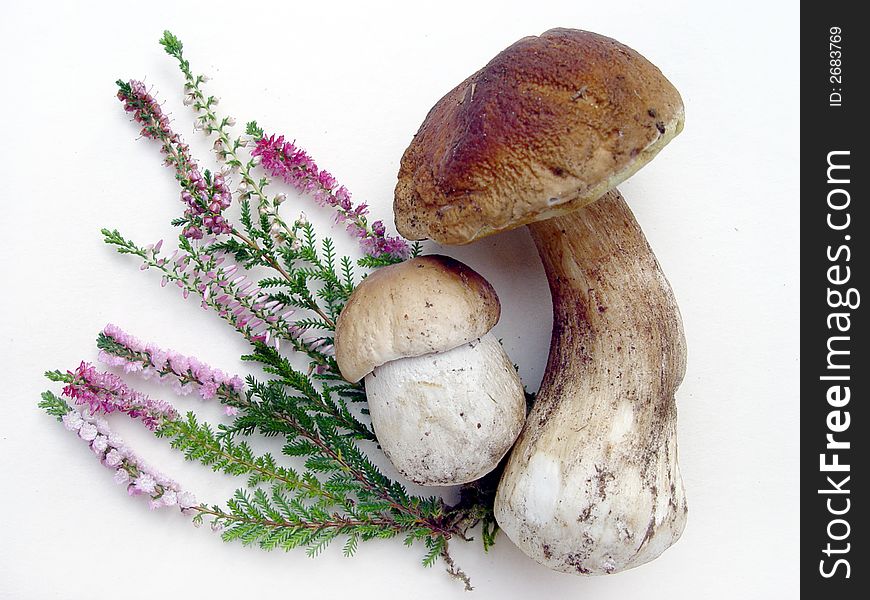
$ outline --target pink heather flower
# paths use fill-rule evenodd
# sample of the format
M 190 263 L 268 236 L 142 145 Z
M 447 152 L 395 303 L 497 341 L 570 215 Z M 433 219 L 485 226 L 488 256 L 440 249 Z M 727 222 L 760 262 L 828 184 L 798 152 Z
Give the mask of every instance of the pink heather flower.
M 141 81 L 132 80 L 126 83 L 119 81 L 118 99 L 123 102 L 125 111 L 132 113 L 135 121 L 143 126 L 141 133 L 144 137 L 160 141 L 166 157 L 165 162 L 175 168 L 177 178 L 183 189 L 181 199 L 187 207 L 184 214 L 189 223 L 182 231 L 183 235 L 192 239 L 201 239 L 203 235 L 202 227 L 214 235 L 230 233 L 232 229 L 221 214 L 231 203 L 232 195 L 223 175 L 217 173 L 209 182 L 191 156 L 189 148 L 171 128 L 168 117 Z
M 75 372 L 70 373 L 74 380 L 63 389 L 63 395 L 72 399 L 78 404 L 86 404 L 93 413 L 110 413 L 117 410 L 125 413 L 134 418 L 140 418 L 148 428 L 154 430 L 166 419 L 175 419 L 178 413 L 166 402 L 152 399 L 141 393 L 131 389 L 115 374 L 97 371 L 90 363 L 82 362 Z M 94 435 L 88 440 L 93 440 L 97 433 L 97 426 L 90 423 L 85 431 L 85 424 L 79 432 L 85 440 L 85 434 L 91 436 L 91 428 Z
M 409 246 L 402 238 L 386 236 L 383 224 L 378 220 L 379 227 L 368 226 L 365 217 L 368 212 L 367 206 L 363 204 L 353 207 L 350 193 L 345 186 L 340 186 L 336 189 L 337 182 L 330 172 L 320 170 L 311 157 L 294 143 L 286 141 L 283 136 L 270 135 L 259 138 L 251 154 L 255 157 L 260 157 L 263 168 L 272 176 L 281 179 L 302 193 L 311 193 L 318 204 L 333 207 L 336 211 L 336 221 L 340 223 L 351 222 L 354 228 L 347 230 L 360 239 L 364 252 L 375 257 L 386 255 L 401 259 L 407 258 L 411 252 Z
M 216 394 L 217 390 L 217 386 L 214 382 L 208 381 L 201 386 L 200 391 L 200 395 L 204 400 L 208 400 L 214 398 Z
M 134 362 L 128 362 L 123 365 L 124 372 L 129 374 L 130 373 L 137 372 L 142 370 L 142 365 Z
M 228 405 L 224 407 L 224 413 L 228 416 L 234 416 L 238 415 L 239 411 L 238 408 L 231 406 Z
M 194 357 L 188 357 L 171 350 L 164 350 L 151 343 L 145 343 L 112 324 L 107 324 L 102 333 L 119 347 L 109 346 L 112 351 L 120 354 L 113 354 L 106 350 L 101 351 L 100 360 L 111 365 L 124 367 L 126 372 L 140 372 L 146 376 L 152 373 L 158 374 L 160 383 L 170 384 L 178 394 L 187 395 L 196 390 L 204 400 L 220 397 L 224 399 L 238 400 L 244 387 L 244 381 L 238 376 L 231 377 L 221 370 L 213 368 Z M 136 368 L 128 369 L 129 364 L 136 365 Z M 275 304 L 272 309 L 279 308 Z

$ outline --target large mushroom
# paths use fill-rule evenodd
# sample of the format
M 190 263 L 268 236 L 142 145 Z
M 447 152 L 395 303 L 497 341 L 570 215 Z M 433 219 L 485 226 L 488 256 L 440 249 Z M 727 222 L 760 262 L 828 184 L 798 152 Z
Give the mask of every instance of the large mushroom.
M 456 485 L 476 480 L 493 470 L 510 449 L 519 434 L 525 419 L 525 395 L 516 370 L 491 330 L 500 317 L 500 304 L 494 289 L 481 275 L 457 260 L 444 256 L 428 255 L 376 270 L 357 287 L 339 317 L 335 336 L 336 360 L 344 378 L 355 383 L 364 377 L 370 415 L 377 439 L 388 457 L 399 472 L 419 485 Z
M 615 186 L 641 168 L 682 129 L 684 110 L 679 93 L 651 62 L 617 41 L 586 31 L 556 29 L 517 41 L 440 100 L 429 113 L 402 160 L 394 204 L 397 229 L 410 240 L 430 238 L 444 244 L 466 244 L 484 236 L 527 224 L 544 266 L 553 299 L 554 320 L 548 364 L 537 399 L 503 472 L 495 502 L 495 516 L 501 528 L 530 557 L 555 570 L 585 574 L 609 574 L 651 561 L 678 539 L 685 525 L 687 509 L 677 458 L 675 393 L 685 370 L 685 345 L 680 315 L 671 289 L 638 224 Z

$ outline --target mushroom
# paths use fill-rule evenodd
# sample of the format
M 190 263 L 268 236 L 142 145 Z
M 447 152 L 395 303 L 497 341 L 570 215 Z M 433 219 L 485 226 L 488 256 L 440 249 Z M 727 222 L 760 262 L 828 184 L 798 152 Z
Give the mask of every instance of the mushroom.
M 680 537 L 688 513 L 677 458 L 675 391 L 685 371 L 685 345 L 680 315 L 671 289 L 628 206 L 615 187 L 649 161 L 683 128 L 684 109 L 680 95 L 658 69 L 637 52 L 607 37 L 579 30 L 556 29 L 517 41 L 440 100 L 429 113 L 402 160 L 394 204 L 397 229 L 409 239 L 431 238 L 443 244 L 466 244 L 484 236 L 527 224 L 544 266 L 553 299 L 554 320 L 549 358 L 538 397 L 502 474 L 495 501 L 495 517 L 502 530 L 531 558 L 555 570 L 584 574 L 609 574 L 653 560 Z
M 400 473 L 419 485 L 456 485 L 476 480 L 494 469 L 509 450 L 519 434 L 525 418 L 525 396 L 517 372 L 498 341 L 490 332 L 500 316 L 500 304 L 494 289 L 481 275 L 455 259 L 431 254 L 379 269 L 367 277 L 355 290 L 337 321 L 335 339 L 336 359 L 343 377 L 352 383 L 364 378 L 368 405 L 376 437 L 388 458 Z

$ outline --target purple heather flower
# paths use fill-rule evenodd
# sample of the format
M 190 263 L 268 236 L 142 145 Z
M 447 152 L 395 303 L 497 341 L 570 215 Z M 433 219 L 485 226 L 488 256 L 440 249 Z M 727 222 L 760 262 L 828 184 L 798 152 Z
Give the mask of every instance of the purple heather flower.
M 311 193 L 318 204 L 332 207 L 337 210 L 336 221 L 341 223 L 349 222 L 348 231 L 361 240 L 361 245 L 365 253 L 377 257 L 386 255 L 403 259 L 409 257 L 410 249 L 403 238 L 386 236 L 382 222 L 377 228 L 367 226 L 365 216 L 368 212 L 367 206 L 363 204 L 353 207 L 350 193 L 344 185 L 336 188 L 337 182 L 332 174 L 326 171 L 321 171 L 311 157 L 302 149 L 297 147 L 293 142 L 285 141 L 284 136 L 263 136 L 257 141 L 251 156 L 260 157 L 264 169 L 274 177 L 281 179 L 302 193 Z
M 230 233 L 232 229 L 220 213 L 230 205 L 232 195 L 224 177 L 219 174 L 215 175 L 209 183 L 190 154 L 189 146 L 181 141 L 180 136 L 171 129 L 169 119 L 142 82 L 133 80 L 125 84 L 119 82 L 118 98 L 124 103 L 125 110 L 132 113 L 135 121 L 143 125 L 142 136 L 162 142 L 162 151 L 167 155 L 166 163 L 175 167 L 176 177 L 182 185 L 181 199 L 187 207 L 184 214 L 189 223 L 182 231 L 183 236 L 193 239 L 201 239 L 203 235 L 202 226 L 213 235 Z
M 63 395 L 72 399 L 78 404 L 86 404 L 93 413 L 110 413 L 116 411 L 123 412 L 134 418 L 140 418 L 148 428 L 154 430 L 166 419 L 173 419 L 178 415 L 172 406 L 163 401 L 151 399 L 146 395 L 131 389 L 115 374 L 97 371 L 90 363 L 82 362 L 75 372 L 71 372 L 73 379 L 63 390 Z M 98 431 L 96 426 L 91 423 L 85 423 L 79 430 L 79 436 L 90 441 L 95 438 Z

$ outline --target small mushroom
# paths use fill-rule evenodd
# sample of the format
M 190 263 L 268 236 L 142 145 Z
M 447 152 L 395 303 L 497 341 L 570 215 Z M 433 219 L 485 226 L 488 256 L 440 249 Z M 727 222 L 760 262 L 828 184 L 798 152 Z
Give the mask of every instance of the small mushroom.
M 549 358 L 539 394 L 498 485 L 494 511 L 501 529 L 530 557 L 555 570 L 584 574 L 609 574 L 651 561 L 680 537 L 688 513 L 677 458 L 675 391 L 685 371 L 685 345 L 680 315 L 671 288 L 630 210 L 615 187 L 653 158 L 683 128 L 684 108 L 679 93 L 654 65 L 630 48 L 604 36 L 579 30 L 556 29 L 517 41 L 440 100 L 429 113 L 402 160 L 394 204 L 397 229 L 409 239 L 431 238 L 443 244 L 466 244 L 484 236 L 527 224 L 542 260 L 552 293 L 554 318 Z
M 335 338 L 336 358 L 343 377 L 353 383 L 365 377 L 368 405 L 376 437 L 388 458 L 400 473 L 419 485 L 456 485 L 476 480 L 494 469 L 516 440 L 525 419 L 525 396 L 517 372 L 498 341 L 489 333 L 500 316 L 500 304 L 494 289 L 483 277 L 459 261 L 444 256 L 428 255 L 379 269 L 366 278 L 355 290 L 338 319 Z

